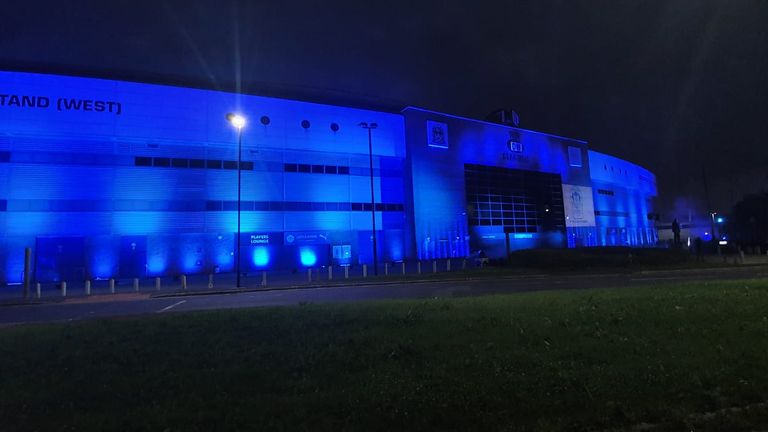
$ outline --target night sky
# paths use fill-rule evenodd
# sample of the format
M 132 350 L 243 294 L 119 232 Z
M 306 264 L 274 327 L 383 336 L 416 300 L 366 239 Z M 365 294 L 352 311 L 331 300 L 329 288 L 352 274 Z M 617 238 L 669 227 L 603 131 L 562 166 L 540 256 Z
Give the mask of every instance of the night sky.
M 193 86 L 248 93 L 320 99 L 325 102 L 356 101 L 365 106 L 397 108 L 412 105 L 481 119 L 502 106 L 519 111 L 522 127 L 587 140 L 592 148 L 641 164 L 658 175 L 661 211 L 671 216 L 678 197 L 704 198 L 702 182 L 706 170 L 715 207 L 726 207 L 743 193 L 768 186 L 768 0 L 571 1 L 567 0 L 507 1 L 239 1 L 57 1 L 5 2 L 0 27 L 0 65 L 2 69 L 63 73 Z

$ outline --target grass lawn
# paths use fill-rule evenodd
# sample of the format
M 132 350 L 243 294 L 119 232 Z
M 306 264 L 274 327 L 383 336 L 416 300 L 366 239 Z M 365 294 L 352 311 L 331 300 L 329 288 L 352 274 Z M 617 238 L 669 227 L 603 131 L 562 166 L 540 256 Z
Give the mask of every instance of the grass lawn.
M 232 430 L 625 430 L 638 425 L 649 430 L 749 430 L 768 428 L 768 303 L 768 281 L 717 282 L 627 289 L 543 292 L 476 298 L 397 301 L 207 312 L 0 329 L 0 431 L 100 431 L 104 430 L 193 431 Z

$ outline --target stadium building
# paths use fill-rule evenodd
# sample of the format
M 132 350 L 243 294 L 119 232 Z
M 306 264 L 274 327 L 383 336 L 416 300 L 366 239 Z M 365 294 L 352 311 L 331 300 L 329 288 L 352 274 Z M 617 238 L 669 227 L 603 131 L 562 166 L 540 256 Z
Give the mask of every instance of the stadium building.
M 33 248 L 34 277 L 38 282 L 225 272 L 234 271 L 238 240 L 242 272 L 372 263 L 374 239 L 379 262 L 470 256 L 480 250 L 490 257 L 503 257 L 510 250 L 535 247 L 626 246 L 653 246 L 658 239 L 650 215 L 656 191 L 654 174 L 630 162 L 589 150 L 583 141 L 411 107 L 395 113 L 204 90 L 97 79 L 0 71 L 0 285 L 22 281 L 25 248 Z M 248 122 L 239 130 L 226 118 L 228 113 L 242 114 Z M 238 214 L 241 234 L 237 239 Z

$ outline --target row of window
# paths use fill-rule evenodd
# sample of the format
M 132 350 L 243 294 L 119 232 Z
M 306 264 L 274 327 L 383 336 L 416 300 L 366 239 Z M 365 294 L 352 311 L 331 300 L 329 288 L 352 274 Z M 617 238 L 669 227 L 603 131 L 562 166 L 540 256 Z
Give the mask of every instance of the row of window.
M 291 172 L 308 173 L 317 174 L 336 174 L 347 175 L 351 172 L 349 166 L 323 165 L 295 164 L 296 163 L 284 163 L 284 172 Z
M 174 158 L 160 157 L 147 157 L 137 156 L 135 159 L 135 166 L 150 167 L 184 168 L 203 169 L 221 169 L 238 170 L 238 162 L 233 160 L 201 159 Z M 254 164 L 252 161 L 241 161 L 240 166 L 241 170 L 253 170 Z
M 236 160 L 139 156 L 126 156 L 110 154 L 69 153 L 61 152 L 15 152 L 14 162 L 23 163 L 73 165 L 92 165 L 109 166 L 130 165 L 144 167 L 237 170 L 238 164 Z M 245 161 L 241 161 L 241 169 L 248 171 L 256 170 L 274 172 L 290 172 L 322 174 L 361 175 L 369 175 L 369 167 L 352 167 L 345 165 L 318 165 L 291 163 L 285 163 L 274 161 Z M 403 174 L 401 169 L 397 167 L 375 168 L 374 175 L 381 177 L 401 177 Z M 11 161 L 11 151 L 0 151 L 0 163 Z
M 539 228 L 535 225 L 511 225 L 506 223 L 500 219 L 469 219 L 469 226 L 504 226 L 506 231 L 513 233 L 537 233 Z
M 602 189 L 597 189 L 598 194 L 610 196 L 614 196 L 614 191 Z
M 616 211 L 602 210 L 595 210 L 594 212 L 596 216 L 604 216 L 625 217 L 629 217 L 629 213 L 627 212 Z
M 504 202 L 503 204 L 499 202 L 487 202 L 477 201 L 477 210 L 496 210 L 519 211 L 525 211 L 536 212 L 536 204 L 525 204 L 518 202 L 520 201 Z
M 365 211 L 370 212 L 372 208 L 372 203 L 329 202 L 308 202 L 286 201 L 241 201 L 241 211 Z M 237 201 L 206 201 L 206 211 L 233 211 L 237 209 Z M 375 211 L 380 212 L 400 212 L 404 211 L 404 206 L 400 203 L 375 203 Z
M 237 170 L 239 163 L 235 160 L 197 159 L 137 156 L 135 159 L 135 166 L 150 167 L 182 168 L 203 169 L 214 169 Z M 284 172 L 349 175 L 350 173 L 350 167 L 341 165 L 313 165 L 307 164 L 285 163 L 283 167 Z M 241 161 L 240 166 L 241 170 L 253 171 L 255 164 L 251 161 Z
M 99 212 L 122 211 L 173 211 L 184 212 L 207 211 L 237 211 L 237 201 L 231 200 L 198 201 L 190 200 L 13 200 L 9 202 L 5 200 L 0 200 L 0 211 L 11 211 L 20 212 L 24 211 L 41 212 Z M 328 202 L 265 201 L 241 201 L 241 211 L 371 211 L 372 203 Z M 382 212 L 402 212 L 404 208 L 402 203 L 375 203 L 375 211 Z

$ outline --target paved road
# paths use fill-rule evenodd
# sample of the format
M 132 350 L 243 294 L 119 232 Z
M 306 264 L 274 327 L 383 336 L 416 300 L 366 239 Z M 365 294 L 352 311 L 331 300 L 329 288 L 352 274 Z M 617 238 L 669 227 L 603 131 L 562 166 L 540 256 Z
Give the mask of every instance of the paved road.
M 640 285 L 674 283 L 697 280 L 713 280 L 759 278 L 768 278 L 768 266 L 751 266 L 734 268 L 661 271 L 626 274 L 568 275 L 533 275 L 491 280 L 487 279 L 421 282 L 300 289 L 286 289 L 267 291 L 151 298 L 149 294 L 132 294 L 74 299 L 58 303 L 10 306 L 0 307 L 0 325 L 47 322 L 62 322 L 89 319 L 146 314 L 162 314 L 201 310 L 296 305 L 302 302 L 323 303 L 386 299 L 450 297 L 474 296 L 542 290 L 595 288 L 604 287 L 630 287 Z

